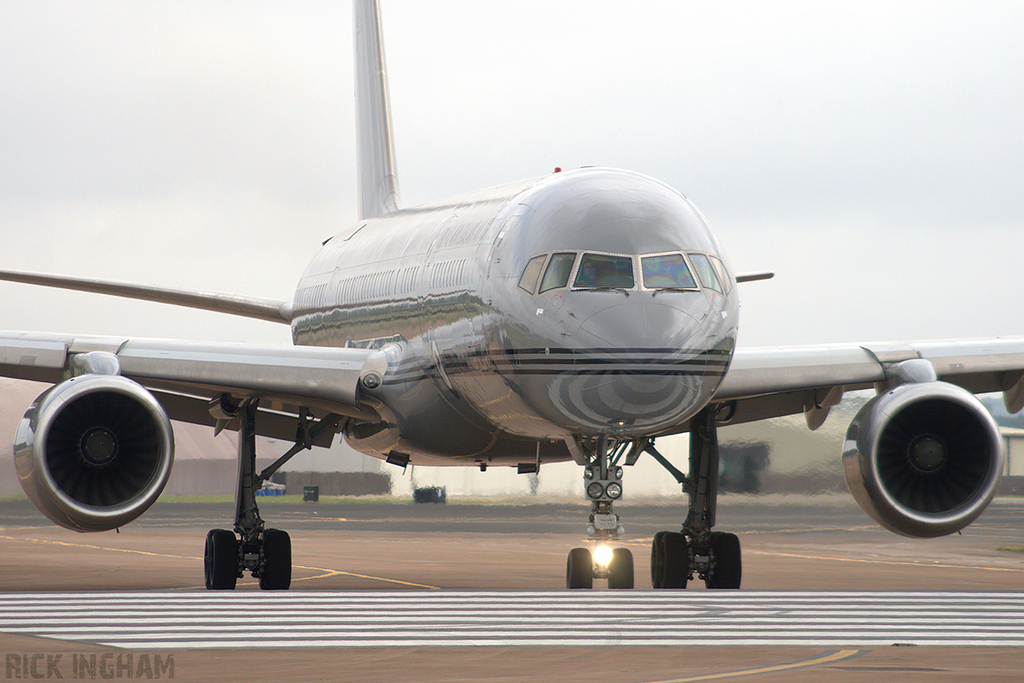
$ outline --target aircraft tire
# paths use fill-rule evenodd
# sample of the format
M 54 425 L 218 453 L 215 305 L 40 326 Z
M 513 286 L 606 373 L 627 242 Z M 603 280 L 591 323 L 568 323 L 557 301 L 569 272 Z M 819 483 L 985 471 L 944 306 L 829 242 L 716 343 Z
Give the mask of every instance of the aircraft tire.
M 591 589 L 593 585 L 593 561 L 591 552 L 585 548 L 575 548 L 570 551 L 567 561 L 566 579 L 567 589 Z
M 292 566 L 290 537 L 287 532 L 276 529 L 267 529 L 264 533 L 264 555 L 265 559 L 259 580 L 259 587 L 264 590 L 285 590 L 289 588 L 290 584 Z
M 678 589 L 686 589 L 689 576 L 689 548 L 685 535 L 679 532 L 666 532 L 662 538 L 662 558 L 664 567 L 661 588 Z
M 741 550 L 738 538 L 735 534 L 720 532 L 713 532 L 710 537 L 710 550 L 713 567 L 706 579 L 706 588 L 736 589 L 740 587 L 742 571 Z
M 664 581 L 664 559 L 663 538 L 667 531 L 660 531 L 655 534 L 652 541 L 651 552 L 651 582 L 653 588 L 662 588 Z
M 634 566 L 632 554 L 629 549 L 619 547 L 612 550 L 612 557 L 608 567 L 608 589 L 630 589 L 634 588 Z
M 207 533 L 204 557 L 204 568 L 206 588 L 213 590 L 232 590 L 236 587 L 238 568 L 238 541 L 233 531 L 222 529 L 214 529 Z

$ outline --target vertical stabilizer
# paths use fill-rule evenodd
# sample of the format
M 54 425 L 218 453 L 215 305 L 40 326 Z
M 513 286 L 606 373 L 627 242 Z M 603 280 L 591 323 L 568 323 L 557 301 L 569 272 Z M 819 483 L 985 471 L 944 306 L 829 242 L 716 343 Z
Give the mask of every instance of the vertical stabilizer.
M 356 106 L 358 139 L 358 169 L 360 188 L 360 218 L 374 217 L 399 209 L 399 191 L 393 143 L 386 65 L 381 32 L 379 0 L 354 0 Z

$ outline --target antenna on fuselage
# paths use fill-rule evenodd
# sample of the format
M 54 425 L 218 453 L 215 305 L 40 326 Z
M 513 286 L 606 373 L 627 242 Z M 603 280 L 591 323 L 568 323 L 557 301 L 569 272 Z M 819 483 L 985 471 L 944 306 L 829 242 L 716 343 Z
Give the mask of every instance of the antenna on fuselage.
M 381 32 L 379 0 L 354 0 L 355 64 L 358 172 L 360 197 L 360 219 L 374 217 L 397 210 L 400 206 L 399 190 L 393 143 L 386 63 Z

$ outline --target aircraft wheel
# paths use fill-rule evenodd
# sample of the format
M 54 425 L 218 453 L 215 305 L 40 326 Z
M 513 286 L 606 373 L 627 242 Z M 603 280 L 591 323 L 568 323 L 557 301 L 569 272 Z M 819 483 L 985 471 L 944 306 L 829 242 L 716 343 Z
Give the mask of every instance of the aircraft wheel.
M 651 582 L 653 588 L 663 588 L 665 570 L 664 565 L 663 540 L 666 531 L 660 531 L 655 534 L 652 541 L 651 560 Z
M 737 589 L 740 587 L 742 571 L 740 542 L 735 534 L 719 532 L 713 532 L 710 537 L 710 556 L 712 567 L 705 581 L 707 588 Z
M 291 576 L 291 551 L 290 538 L 286 531 L 274 529 L 267 529 L 264 533 L 264 563 L 259 580 L 260 588 L 266 590 L 284 590 L 289 588 Z
M 214 529 L 209 532 L 206 538 L 204 561 L 204 568 L 206 588 L 217 590 L 233 590 L 236 586 L 238 571 L 238 540 L 233 532 L 225 529 Z
M 662 557 L 663 565 L 662 588 L 686 588 L 689 576 L 689 548 L 685 535 L 678 532 L 665 532 L 662 538 Z
M 566 578 L 567 588 L 572 589 L 582 588 L 589 589 L 593 588 L 593 561 L 591 552 L 586 548 L 575 548 L 569 552 L 567 563 Z
M 634 586 L 634 566 L 632 554 L 628 548 L 613 548 L 611 561 L 608 566 L 608 589 L 632 589 Z

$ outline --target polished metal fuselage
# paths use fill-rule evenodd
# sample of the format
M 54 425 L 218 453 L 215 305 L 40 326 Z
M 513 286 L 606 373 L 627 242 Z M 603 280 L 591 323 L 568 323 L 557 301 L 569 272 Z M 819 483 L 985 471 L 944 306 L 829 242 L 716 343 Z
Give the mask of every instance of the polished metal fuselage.
M 295 293 L 292 329 L 296 345 L 378 347 L 388 355 L 389 368 L 379 388 L 361 389 L 361 399 L 384 415 L 380 424 L 352 423 L 345 435 L 355 448 L 382 457 L 397 453 L 415 462 L 462 464 L 473 462 L 503 464 L 568 459 L 565 437 L 630 439 L 684 430 L 688 420 L 711 400 L 730 362 L 736 338 L 738 305 L 730 273 L 719 288 L 647 289 L 638 273 L 640 255 L 680 253 L 714 256 L 731 273 L 720 246 L 696 208 L 678 192 L 650 178 L 630 172 L 593 168 L 561 173 L 362 220 L 329 240 L 307 269 Z M 629 256 L 636 275 L 633 287 L 589 288 L 574 286 L 583 253 Z M 520 285 L 528 260 L 549 253 L 577 254 L 572 279 L 542 293 Z

